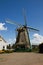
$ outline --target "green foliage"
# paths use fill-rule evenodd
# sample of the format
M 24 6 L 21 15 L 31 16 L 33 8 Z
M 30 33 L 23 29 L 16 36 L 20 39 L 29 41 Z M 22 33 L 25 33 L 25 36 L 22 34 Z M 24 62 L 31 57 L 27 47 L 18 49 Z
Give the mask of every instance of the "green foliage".
M 9 49 L 11 49 L 11 45 L 9 45 L 11 44 L 7 45 L 7 49 L 11 50 Z
M 33 49 L 32 47 L 32 52 L 39 52 L 39 47 L 34 47 Z
M 8 53 L 12 53 L 14 51 L 12 50 L 6 50 L 3 52 Z
M 31 52 L 31 49 L 27 48 L 29 49 L 21 49 L 17 48 L 16 47 L 15 52 Z
M 15 49 L 15 44 L 13 44 L 12 47 L 12 49 Z
M 43 53 L 43 44 L 42 42 L 39 46 L 39 53 Z

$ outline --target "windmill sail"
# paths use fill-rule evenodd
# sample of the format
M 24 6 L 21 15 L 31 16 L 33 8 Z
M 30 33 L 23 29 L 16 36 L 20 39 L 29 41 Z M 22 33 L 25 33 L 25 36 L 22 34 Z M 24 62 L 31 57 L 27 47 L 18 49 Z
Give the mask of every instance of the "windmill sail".
M 8 19 L 6 19 L 6 21 L 7 23 L 14 24 L 20 27 L 21 26 L 23 25 L 19 24 L 18 24 L 14 21 L 12 21 Z
M 35 31 L 39 31 L 39 30 L 31 27 L 27 27 L 27 28 Z
M 25 11 L 23 8 L 23 12 L 24 18 L 25 26 L 27 26 L 26 16 Z

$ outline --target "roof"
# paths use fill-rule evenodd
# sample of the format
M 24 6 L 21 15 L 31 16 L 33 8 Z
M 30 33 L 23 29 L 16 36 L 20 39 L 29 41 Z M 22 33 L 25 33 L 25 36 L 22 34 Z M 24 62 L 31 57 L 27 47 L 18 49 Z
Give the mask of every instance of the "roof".
M 2 41 L 3 40 L 6 44 L 6 42 L 2 36 L 0 34 L 0 41 Z

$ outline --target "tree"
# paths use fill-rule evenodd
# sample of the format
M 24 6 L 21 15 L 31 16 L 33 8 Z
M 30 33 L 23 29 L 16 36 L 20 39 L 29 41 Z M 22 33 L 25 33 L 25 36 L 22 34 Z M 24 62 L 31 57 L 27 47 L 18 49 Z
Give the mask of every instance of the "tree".
M 9 49 L 11 49 L 11 45 L 9 45 L 11 44 L 7 45 L 7 49 L 11 50 Z
M 42 42 L 39 46 L 39 53 L 43 53 L 43 44 Z
M 15 44 L 13 44 L 12 47 L 12 49 L 15 49 Z

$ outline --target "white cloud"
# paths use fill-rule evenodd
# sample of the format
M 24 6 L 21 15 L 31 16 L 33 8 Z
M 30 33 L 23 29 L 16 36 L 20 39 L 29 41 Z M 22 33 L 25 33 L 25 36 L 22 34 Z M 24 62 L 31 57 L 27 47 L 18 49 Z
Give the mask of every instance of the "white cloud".
M 16 39 L 17 38 L 11 39 L 9 37 L 8 43 L 11 44 L 15 43 Z
M 0 23 L 0 30 L 7 30 L 7 27 L 3 26 L 6 24 L 4 23 Z
M 43 42 L 43 36 L 36 33 L 32 36 L 34 37 L 31 41 L 32 44 L 34 45 L 38 45 Z

